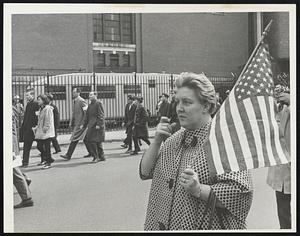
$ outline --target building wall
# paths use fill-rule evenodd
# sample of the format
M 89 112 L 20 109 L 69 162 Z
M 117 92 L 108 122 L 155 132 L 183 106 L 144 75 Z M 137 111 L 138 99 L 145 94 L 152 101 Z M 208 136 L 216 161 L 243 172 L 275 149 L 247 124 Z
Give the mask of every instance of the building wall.
M 92 71 L 92 37 L 91 18 L 85 14 L 38 14 L 34 15 L 13 15 L 12 20 L 12 63 L 13 71 L 22 71 L 26 72 L 31 67 L 35 70 L 43 72 L 46 71 L 57 71 L 64 72 L 76 70 L 80 68 L 86 71 Z
M 204 72 L 209 75 L 213 75 L 230 76 L 230 71 L 236 71 L 237 67 L 245 63 L 248 58 L 248 13 L 227 13 L 224 15 L 218 15 L 203 13 L 186 13 L 152 14 L 146 13 L 141 15 L 141 45 L 137 48 L 142 50 L 138 65 L 140 70 L 142 68 L 144 72 L 157 72 L 166 71 L 166 73 L 179 73 L 183 71 L 192 71 L 197 73 Z
M 268 13 L 263 13 L 263 23 L 264 27 L 269 23 L 272 18 L 273 22 L 270 30 L 267 36 L 267 40 L 269 44 L 270 52 L 272 56 L 278 59 L 289 58 L 289 13 L 285 12 L 272 12 Z

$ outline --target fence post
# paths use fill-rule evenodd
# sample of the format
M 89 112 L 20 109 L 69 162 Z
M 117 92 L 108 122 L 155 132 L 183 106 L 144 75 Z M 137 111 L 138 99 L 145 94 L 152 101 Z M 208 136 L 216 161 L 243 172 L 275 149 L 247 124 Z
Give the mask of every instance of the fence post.
M 96 82 L 95 73 L 94 71 L 92 77 L 93 75 L 93 85 L 94 89 L 92 90 L 96 91 Z
M 134 79 L 135 87 L 134 85 L 135 89 L 135 96 L 137 96 L 137 90 L 136 92 L 137 88 L 137 76 L 135 71 L 134 73 Z
M 173 74 L 171 74 L 171 89 L 173 90 L 174 85 L 173 78 Z
M 47 89 L 46 90 L 48 94 L 49 92 L 49 73 L 47 71 L 46 75 L 47 79 Z

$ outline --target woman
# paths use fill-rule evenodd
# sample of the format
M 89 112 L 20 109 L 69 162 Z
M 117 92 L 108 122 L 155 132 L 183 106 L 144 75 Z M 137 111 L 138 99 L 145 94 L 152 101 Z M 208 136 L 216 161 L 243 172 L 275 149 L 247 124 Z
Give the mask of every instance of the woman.
M 218 212 L 222 211 L 223 219 L 220 219 L 217 214 L 213 214 L 211 229 L 245 229 L 245 220 L 250 208 L 252 200 L 252 182 L 251 177 L 247 171 L 239 172 L 233 172 L 221 175 L 210 177 L 208 167 L 203 147 L 204 142 L 207 138 L 209 129 L 211 122 L 211 114 L 214 112 L 216 104 L 215 91 L 213 86 L 209 80 L 203 75 L 198 75 L 191 73 L 182 73 L 180 77 L 176 80 L 175 84 L 178 89 L 176 94 L 177 110 L 178 117 L 182 128 L 171 136 L 172 128 L 167 121 L 159 123 L 153 142 L 145 153 L 140 164 L 140 175 L 141 179 L 152 179 L 152 183 L 150 193 L 145 224 L 145 230 L 186 230 L 209 229 L 209 223 L 210 213 L 203 217 L 207 202 L 212 191 L 217 198 L 216 207 Z M 199 225 L 203 219 L 203 225 Z
M 149 137 L 148 132 L 148 114 L 144 106 L 142 105 L 143 99 L 142 97 L 137 97 L 135 100 L 136 107 L 134 119 L 133 134 L 134 147 L 134 151 L 130 154 L 133 155 L 137 155 L 140 150 L 139 143 L 139 139 L 143 140 L 145 142 L 149 145 L 150 145 L 150 142 L 148 138 Z
M 49 105 L 49 100 L 46 95 L 43 94 L 38 96 L 37 100 L 40 107 L 40 109 L 37 113 L 38 117 L 38 123 L 36 127 L 34 128 L 35 132 L 35 139 L 37 140 L 37 144 L 38 148 L 41 152 L 41 163 L 39 164 L 43 165 L 42 169 L 47 169 L 51 167 L 51 163 L 55 162 L 54 161 L 54 160 L 51 156 L 51 139 L 55 137 L 54 120 L 53 113 L 53 109 L 54 108 Z

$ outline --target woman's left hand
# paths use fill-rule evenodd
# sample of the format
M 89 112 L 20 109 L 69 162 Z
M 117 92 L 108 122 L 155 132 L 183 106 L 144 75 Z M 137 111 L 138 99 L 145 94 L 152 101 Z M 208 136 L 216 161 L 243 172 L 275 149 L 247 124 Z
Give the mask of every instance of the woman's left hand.
M 198 175 L 194 170 L 188 167 L 181 173 L 180 178 L 180 183 L 184 188 L 187 192 L 196 197 L 199 197 L 200 191 L 200 184 L 199 180 Z

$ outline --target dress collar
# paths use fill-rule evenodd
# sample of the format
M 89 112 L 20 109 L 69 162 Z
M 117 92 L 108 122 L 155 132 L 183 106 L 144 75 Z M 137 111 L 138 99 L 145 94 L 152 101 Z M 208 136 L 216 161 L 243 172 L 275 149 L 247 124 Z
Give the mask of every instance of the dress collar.
M 183 135 L 183 141 L 182 139 L 183 144 L 187 147 L 195 147 L 197 144 L 198 143 L 202 144 L 208 133 L 209 128 L 211 123 L 211 121 L 208 122 L 200 127 L 199 129 L 193 130 L 189 130 L 185 129 Z

